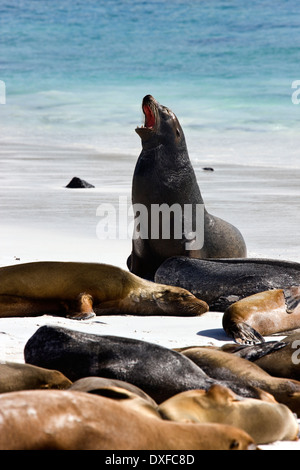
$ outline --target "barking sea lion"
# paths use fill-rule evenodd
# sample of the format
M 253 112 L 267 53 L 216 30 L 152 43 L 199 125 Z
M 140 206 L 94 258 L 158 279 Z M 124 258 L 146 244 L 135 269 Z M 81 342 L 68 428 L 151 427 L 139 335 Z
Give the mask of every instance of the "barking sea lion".
M 170 257 L 183 255 L 195 258 L 234 258 L 246 256 L 246 246 L 240 231 L 227 222 L 208 213 L 205 207 L 193 168 L 188 153 L 184 133 L 176 116 L 170 109 L 159 104 L 150 94 L 143 98 L 142 108 L 145 116 L 145 126 L 135 129 L 142 141 L 142 151 L 138 159 L 133 176 L 132 189 L 132 202 L 136 219 L 136 229 L 132 247 L 132 253 L 128 260 L 128 266 L 130 271 L 142 277 L 152 279 L 157 269 L 164 260 Z M 162 209 L 162 222 L 157 217 L 157 209 Z

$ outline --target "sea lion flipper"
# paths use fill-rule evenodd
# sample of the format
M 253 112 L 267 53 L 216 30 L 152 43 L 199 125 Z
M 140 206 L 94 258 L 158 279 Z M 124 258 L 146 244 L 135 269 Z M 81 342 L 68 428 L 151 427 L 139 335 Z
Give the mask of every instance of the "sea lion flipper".
M 300 304 L 300 287 L 298 286 L 292 286 L 292 287 L 284 289 L 284 293 L 286 305 L 286 312 L 290 314 L 291 313 L 293 313 Z
M 287 346 L 287 343 L 282 342 L 278 341 L 270 341 L 266 342 L 263 342 L 252 345 L 241 344 L 234 349 L 233 348 L 232 354 L 245 359 L 249 361 L 254 362 L 259 359 L 282 348 Z
M 226 331 L 234 340 L 236 342 L 242 344 L 252 344 L 261 343 L 265 342 L 264 338 L 253 328 L 245 322 L 240 322 L 242 323 L 236 323 L 231 325 L 230 331 Z
M 86 320 L 92 318 L 97 315 L 92 311 L 91 312 L 87 312 L 85 313 L 81 312 L 77 313 L 70 313 L 66 315 L 66 317 L 71 319 L 78 320 Z
M 69 318 L 77 320 L 84 320 L 89 319 L 95 316 L 96 315 L 94 311 L 93 310 L 93 299 L 91 295 L 85 293 L 81 293 L 77 298 L 75 306 L 74 311 L 72 311 L 67 314 L 67 318 Z

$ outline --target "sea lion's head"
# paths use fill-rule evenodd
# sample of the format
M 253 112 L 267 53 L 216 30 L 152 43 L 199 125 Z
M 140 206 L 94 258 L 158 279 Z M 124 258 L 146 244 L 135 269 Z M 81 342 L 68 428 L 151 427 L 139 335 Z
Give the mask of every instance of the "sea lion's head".
M 179 122 L 175 114 L 168 108 L 157 102 L 154 97 L 150 95 L 146 95 L 143 100 L 142 105 L 142 109 L 145 117 L 145 121 L 143 127 L 137 127 L 136 130 L 137 134 L 141 137 L 143 149 L 149 149 L 157 147 L 159 145 L 166 145 L 179 148 L 183 145 L 185 146 L 185 137 Z
M 157 306 L 166 314 L 172 315 L 189 316 L 199 316 L 209 311 L 209 305 L 204 301 L 199 299 L 192 294 L 188 291 L 184 289 L 179 287 L 166 285 L 167 286 L 163 286 L 163 284 L 157 293 L 153 294 L 153 298 L 156 302 Z

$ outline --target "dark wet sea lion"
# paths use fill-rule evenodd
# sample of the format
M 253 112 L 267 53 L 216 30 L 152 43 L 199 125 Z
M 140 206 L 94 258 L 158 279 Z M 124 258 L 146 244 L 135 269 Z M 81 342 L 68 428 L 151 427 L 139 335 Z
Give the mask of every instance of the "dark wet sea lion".
M 184 289 L 158 284 L 142 279 L 120 268 L 106 264 L 94 263 L 66 262 L 34 262 L 0 268 L 0 317 L 31 316 L 46 314 L 53 314 L 66 316 L 76 319 L 84 319 L 103 314 L 164 315 L 200 315 L 208 310 L 207 304 L 201 301 Z
M 188 290 L 198 297 L 207 302 L 211 311 L 219 311 L 223 312 L 236 301 L 260 292 L 272 289 L 284 289 L 296 285 L 300 285 L 300 263 L 279 260 L 247 258 L 248 259 L 230 259 L 208 260 L 192 259 L 185 257 L 174 257 L 165 261 L 158 269 L 155 276 L 155 281 L 163 283 L 167 279 L 170 284 L 175 286 L 182 287 Z
M 265 444 L 280 440 L 296 440 L 298 435 L 299 429 L 298 423 L 294 415 L 287 406 L 277 403 L 272 403 L 261 400 L 249 398 L 242 399 L 226 387 L 216 385 L 211 387 L 208 391 L 200 390 L 194 390 L 180 393 L 162 403 L 157 409 L 163 418 L 179 422 L 184 422 L 205 423 L 212 422 L 232 425 L 241 429 L 248 433 L 254 440 L 258 444 Z
M 210 387 L 214 381 L 207 377 L 205 373 L 190 360 L 178 353 L 158 345 L 133 339 L 111 336 L 103 336 L 75 331 L 63 328 L 50 326 L 41 326 L 26 343 L 24 351 L 25 362 L 52 369 L 54 364 L 72 381 L 89 376 L 95 376 L 121 380 L 132 384 L 140 388 L 149 395 L 157 402 L 163 401 L 173 394 L 185 390 L 189 387 L 193 388 Z
M 264 341 L 263 336 L 268 336 L 300 328 L 300 287 L 295 287 L 297 286 L 284 289 L 276 289 L 263 292 L 247 297 L 231 305 L 225 312 L 223 318 L 223 326 L 226 333 L 239 343 L 254 343 Z
M 294 412 L 300 415 L 300 382 L 295 380 L 277 377 L 273 377 L 262 369 L 256 364 L 244 359 L 223 351 L 219 351 L 215 349 L 196 347 L 197 348 L 187 349 L 181 353 L 193 361 L 211 377 L 220 380 L 235 378 L 241 381 L 265 391 L 273 396 L 278 402 L 286 405 Z
M 0 450 L 182 450 L 252 450 L 256 449 L 253 439 L 246 432 L 231 426 L 219 424 L 201 424 L 177 423 L 164 420 L 158 417 L 147 416 L 129 408 L 123 403 L 107 398 L 82 392 L 49 390 L 45 391 L 14 392 L 0 395 Z
M 177 118 L 171 110 L 159 104 L 150 94 L 143 98 L 142 108 L 145 115 L 145 126 L 135 129 L 142 141 L 142 151 L 138 159 L 133 176 L 132 189 L 132 202 L 136 218 L 136 223 L 140 236 L 133 238 L 132 253 L 128 260 L 128 266 L 130 271 L 144 278 L 153 279 L 155 272 L 162 262 L 169 257 L 182 255 L 197 258 L 234 258 L 246 256 L 246 248 L 244 240 L 238 229 L 223 220 L 208 213 L 204 207 L 204 203 L 188 153 L 183 131 Z M 165 216 L 160 224 L 152 211 L 162 205 L 167 209 L 176 208 L 170 215 L 166 209 Z M 141 217 L 140 205 L 147 210 L 145 216 Z M 170 234 L 164 236 L 162 229 L 170 229 Z M 193 209 L 190 214 L 186 206 Z M 153 230 L 157 230 L 156 236 L 153 235 Z M 179 229 L 177 234 L 174 225 Z M 199 212 L 195 213 L 198 206 Z
M 59 370 L 73 381 L 89 376 L 96 376 L 121 380 L 132 384 L 140 388 L 158 403 L 177 393 L 190 389 L 197 389 L 202 388 L 206 390 L 213 384 L 220 383 L 231 388 L 239 395 L 260 398 L 263 392 L 256 388 L 231 378 L 228 382 L 225 378 L 219 382 L 209 376 L 191 360 L 177 352 L 159 345 L 139 340 L 114 336 L 103 336 L 52 326 L 41 326 L 28 341 L 25 346 L 24 355 L 26 363 Z
M 64 376 L 61 372 L 38 367 L 28 364 L 9 362 L 0 362 L 0 393 L 32 389 L 68 389 L 72 384 L 72 382 Z

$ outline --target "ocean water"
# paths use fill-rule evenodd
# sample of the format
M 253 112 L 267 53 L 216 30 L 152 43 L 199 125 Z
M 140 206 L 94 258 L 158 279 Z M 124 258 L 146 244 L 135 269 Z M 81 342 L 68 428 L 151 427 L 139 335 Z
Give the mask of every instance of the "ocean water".
M 110 253 L 97 238 L 97 207 L 103 203 L 118 204 L 119 195 L 130 197 L 132 173 L 142 146 L 134 128 L 143 122 L 141 107 L 143 96 L 150 93 L 159 101 L 173 110 L 180 120 L 206 205 L 211 212 L 237 225 L 244 235 L 251 255 L 300 259 L 299 245 L 300 107 L 300 68 L 300 39 L 299 6 L 297 0 L 172 0 L 137 1 L 133 0 L 0 0 L 0 78 L 6 85 L 6 104 L 0 104 L 0 219 L 0 264 L 18 258 L 75 257 L 101 259 Z M 82 192 L 66 190 L 65 186 L 73 176 L 80 176 L 95 185 L 95 189 Z M 203 172 L 203 166 L 213 166 L 214 172 Z M 123 248 L 129 254 L 130 239 Z
M 6 105 L 0 107 L 1 141 L 44 142 L 61 145 L 84 146 L 100 151 L 135 152 L 140 148 L 139 140 L 133 129 L 142 122 L 141 103 L 143 96 L 149 93 L 173 110 L 180 120 L 185 132 L 191 157 L 203 161 L 233 163 L 252 165 L 262 164 L 300 167 L 298 155 L 299 139 L 300 105 L 292 104 L 292 94 L 298 91 L 292 88 L 292 83 L 300 79 L 299 63 L 300 53 L 299 4 L 294 0 L 262 1 L 252 0 L 155 0 L 151 2 L 131 0 L 14 0 L 0 1 L 1 51 L 0 78 L 6 85 Z

